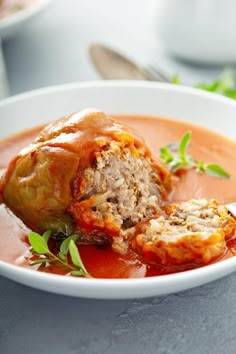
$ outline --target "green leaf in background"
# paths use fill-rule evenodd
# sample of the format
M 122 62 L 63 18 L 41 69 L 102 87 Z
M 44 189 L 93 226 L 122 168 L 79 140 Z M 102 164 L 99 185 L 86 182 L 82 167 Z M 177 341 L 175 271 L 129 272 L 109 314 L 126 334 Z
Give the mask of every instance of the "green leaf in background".
M 11 6 L 10 11 L 13 13 L 18 12 L 24 9 L 24 5 L 20 4 L 15 4 Z
M 46 242 L 42 236 L 35 232 L 31 232 L 28 234 L 28 238 L 31 246 L 36 253 L 41 254 L 46 254 L 50 252 Z
M 172 77 L 171 82 L 174 84 L 181 84 L 179 75 L 177 74 L 176 74 Z
M 194 86 L 195 87 L 203 90 L 220 94 L 233 99 L 236 99 L 236 76 L 232 68 L 225 68 L 221 74 L 218 79 L 210 83 L 200 83 Z M 171 81 L 175 84 L 181 84 L 180 80 L 179 75 L 174 75 Z

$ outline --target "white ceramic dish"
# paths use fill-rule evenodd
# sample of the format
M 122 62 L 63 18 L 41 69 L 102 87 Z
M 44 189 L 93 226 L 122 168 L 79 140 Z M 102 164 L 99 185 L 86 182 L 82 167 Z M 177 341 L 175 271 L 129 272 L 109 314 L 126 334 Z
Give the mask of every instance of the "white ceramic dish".
M 12 36 L 19 31 L 39 14 L 48 6 L 51 1 L 52 0 L 38 0 L 33 4 L 15 13 L 5 17 L 2 19 L 0 19 L 0 38 L 5 39 Z
M 67 113 L 89 107 L 97 107 L 109 113 L 134 113 L 161 116 L 184 120 L 210 128 L 223 134 L 236 139 L 236 102 L 232 100 L 213 94 L 194 89 L 173 85 L 130 81 L 128 82 L 97 82 L 66 85 L 39 90 L 14 97 L 0 102 L 0 138 L 4 138 L 10 134 L 50 121 Z M 85 279 L 46 274 L 19 267 L 0 261 L 0 274 L 23 284 L 40 289 L 61 294 L 82 297 L 112 299 L 132 298 L 161 295 L 179 291 L 205 284 L 228 274 L 236 270 L 236 257 L 204 267 L 176 274 L 140 279 L 111 280 L 105 279 Z
M 160 0 L 155 2 L 156 9 L 152 12 L 156 14 L 155 21 L 158 35 L 166 47 L 173 53 L 179 57 L 192 62 L 198 62 L 212 64 L 217 64 L 234 63 L 236 59 L 236 46 L 232 44 L 236 42 L 236 31 L 235 18 L 236 4 L 235 0 L 226 0 L 222 1 L 212 0 L 203 1 L 189 0 Z

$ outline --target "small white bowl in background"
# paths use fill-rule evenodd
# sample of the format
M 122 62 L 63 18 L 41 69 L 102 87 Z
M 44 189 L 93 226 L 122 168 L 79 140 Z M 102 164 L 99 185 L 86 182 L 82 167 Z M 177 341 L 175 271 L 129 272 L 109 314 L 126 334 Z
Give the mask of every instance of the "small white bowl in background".
M 167 49 L 175 55 L 188 61 L 211 64 L 223 64 L 236 62 L 236 0 L 157 0 L 155 7 L 155 14 L 154 18 L 157 34 Z
M 5 39 L 12 36 L 23 28 L 38 15 L 48 6 L 51 1 L 52 0 L 38 0 L 33 3 L 25 8 L 14 13 L 1 19 L 0 20 L 0 38 Z

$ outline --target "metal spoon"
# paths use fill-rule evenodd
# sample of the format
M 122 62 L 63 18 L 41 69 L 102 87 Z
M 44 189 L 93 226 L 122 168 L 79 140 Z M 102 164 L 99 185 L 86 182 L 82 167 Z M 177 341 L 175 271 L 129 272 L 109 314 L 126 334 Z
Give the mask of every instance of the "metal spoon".
M 123 80 L 121 79 L 132 80 L 132 79 L 139 80 L 160 81 L 163 82 L 170 82 L 172 81 L 168 78 L 161 72 L 152 66 L 145 67 L 145 68 L 135 63 L 126 57 L 114 50 L 106 46 L 101 44 L 96 43 L 89 46 L 89 51 L 90 57 L 94 65 L 100 74 L 102 78 L 107 79 L 116 79 Z

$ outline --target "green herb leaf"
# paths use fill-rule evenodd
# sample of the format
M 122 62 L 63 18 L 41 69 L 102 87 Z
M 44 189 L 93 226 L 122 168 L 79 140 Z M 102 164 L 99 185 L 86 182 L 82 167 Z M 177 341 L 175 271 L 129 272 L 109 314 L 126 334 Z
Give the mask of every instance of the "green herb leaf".
M 47 258 L 42 258 L 31 262 L 30 264 L 31 266 L 40 264 L 45 263 L 47 263 L 51 261 L 52 260 L 50 260 Z
M 78 267 L 85 273 L 86 273 L 86 270 L 83 264 L 79 254 L 78 249 L 73 239 L 71 239 L 69 245 L 69 251 L 71 258 L 73 264 Z
M 63 261 L 66 261 L 66 256 L 60 252 L 58 254 L 59 259 Z
M 31 232 L 28 234 L 28 238 L 31 246 L 36 253 L 41 254 L 47 254 L 50 252 L 46 242 L 42 236 L 35 232 Z
M 51 231 L 47 231 L 42 236 L 35 232 L 30 232 L 28 235 L 29 242 L 32 248 L 32 253 L 37 253 L 41 258 L 31 262 L 30 265 L 35 265 L 40 264 L 38 270 L 45 271 L 48 263 L 53 263 L 57 266 L 59 266 L 69 270 L 69 274 L 77 276 L 91 277 L 84 266 L 75 242 L 78 238 L 80 236 L 76 234 L 70 236 L 61 242 L 60 249 L 57 254 L 50 250 L 47 244 L 48 241 L 51 236 Z M 69 251 L 72 263 L 68 262 L 67 255 Z
M 51 236 L 51 232 L 52 234 L 51 230 L 49 230 L 45 232 L 44 233 L 42 236 L 42 238 L 45 240 L 46 244 Z
M 205 172 L 205 166 L 203 161 L 201 159 L 197 164 L 197 168 L 198 172 L 203 173 Z
M 72 235 L 66 238 L 61 244 L 60 249 L 60 253 L 65 256 L 67 255 L 69 248 L 70 241 L 73 240 L 75 243 L 79 236 L 80 235 L 75 234 L 73 235 Z
M 163 162 L 167 164 L 173 161 L 174 157 L 170 152 L 169 148 L 166 144 L 166 146 L 160 148 L 160 157 L 165 161 Z
M 210 83 L 200 83 L 194 86 L 197 88 L 207 91 L 212 92 L 223 95 L 229 97 L 233 99 L 236 99 L 236 76 L 231 68 L 225 68 L 221 74 L 218 79 Z M 177 84 L 181 84 L 180 80 L 178 75 L 174 75 L 172 79 L 172 83 Z
M 183 161 L 187 160 L 186 159 L 186 150 L 190 140 L 191 133 L 189 132 L 187 132 L 182 138 L 179 145 L 179 151 L 180 159 Z
M 205 163 L 201 160 L 198 162 L 194 160 L 192 156 L 187 155 L 187 148 L 190 141 L 191 133 L 187 131 L 181 139 L 179 144 L 173 143 L 164 146 L 160 148 L 160 156 L 163 161 L 164 165 L 169 165 L 169 169 L 172 173 L 176 173 L 179 169 L 189 169 L 194 168 L 200 173 L 205 173 L 213 177 L 224 178 L 228 178 L 231 176 L 222 167 L 216 164 L 209 164 L 205 167 Z
M 70 274 L 74 276 L 83 276 L 84 275 L 84 271 L 71 271 Z
M 227 179 L 230 178 L 230 175 L 220 166 L 216 164 L 208 164 L 205 169 L 205 172 L 209 175 L 214 177 L 223 178 Z
M 183 168 L 183 163 L 181 162 L 176 162 L 176 163 L 171 165 L 170 170 L 172 173 L 176 173 L 179 169 Z
M 178 74 L 176 74 L 172 77 L 171 82 L 174 84 L 180 84 L 180 79 Z
M 21 4 L 14 4 L 16 5 L 12 5 L 10 9 L 11 12 L 14 13 L 20 11 L 24 9 L 24 6 Z

